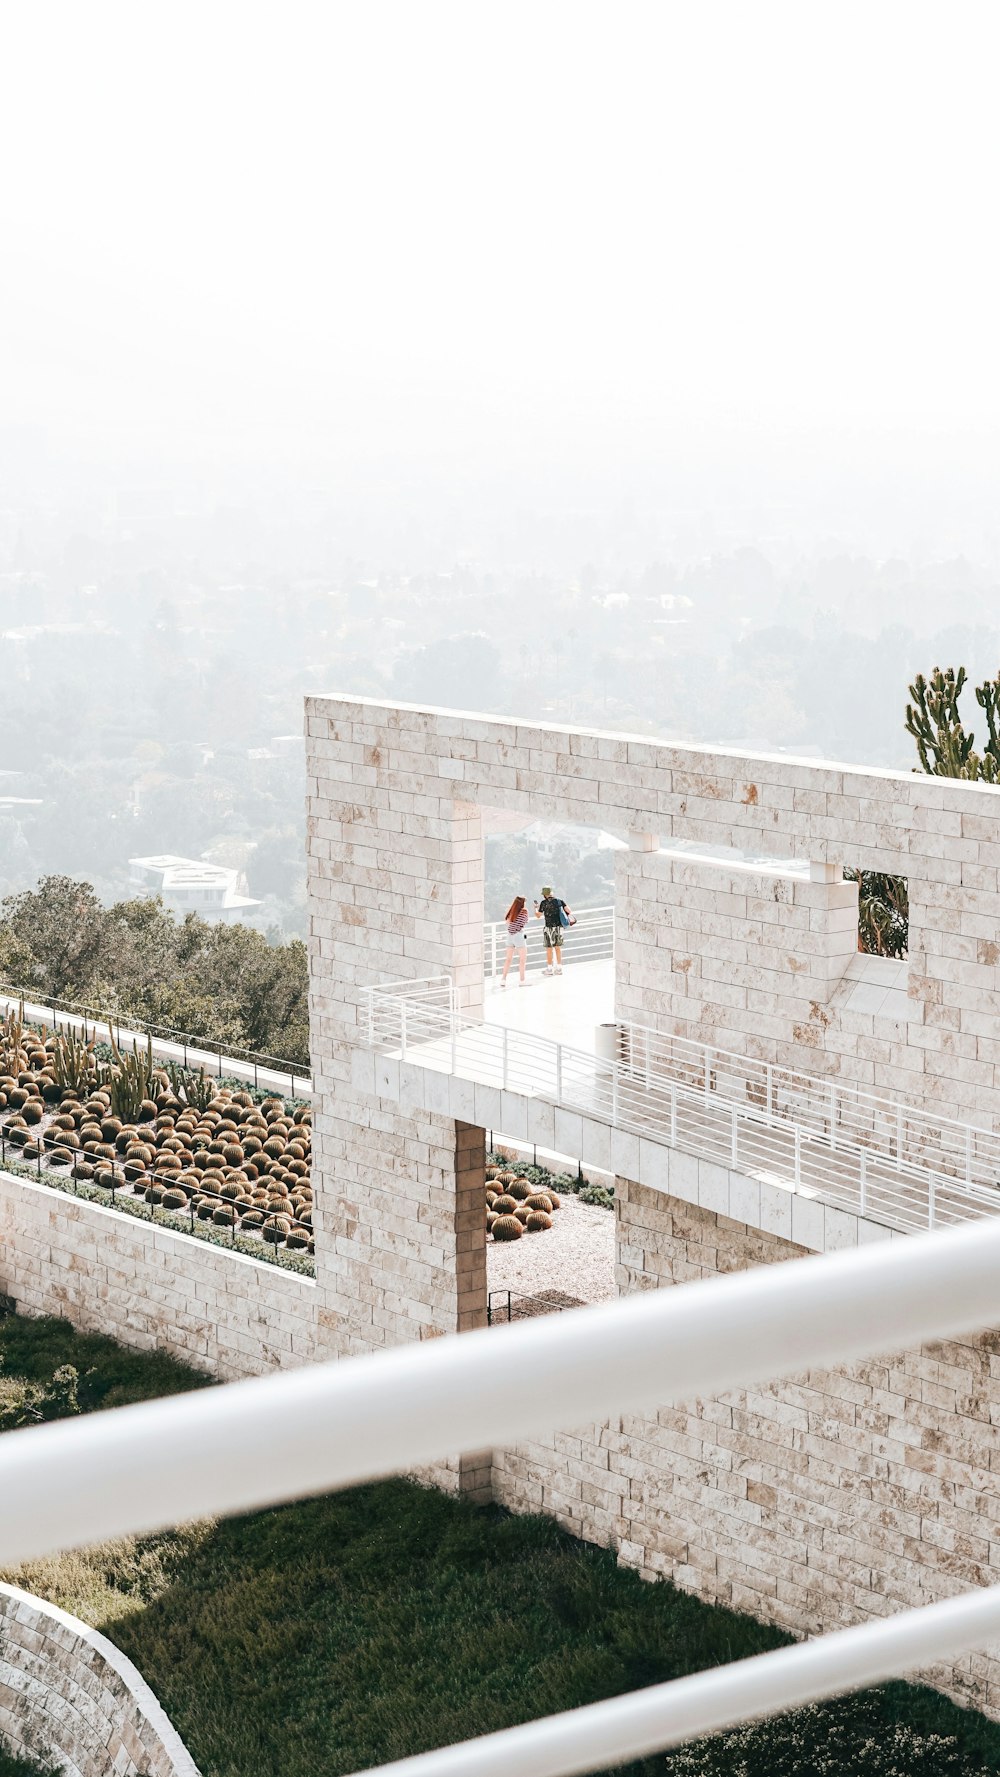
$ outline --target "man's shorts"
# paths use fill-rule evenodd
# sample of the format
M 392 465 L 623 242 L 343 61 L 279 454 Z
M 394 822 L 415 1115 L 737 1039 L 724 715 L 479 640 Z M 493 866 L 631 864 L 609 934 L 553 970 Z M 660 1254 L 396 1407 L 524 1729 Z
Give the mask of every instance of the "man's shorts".
M 545 931 L 544 942 L 547 949 L 560 948 L 564 943 L 567 928 L 558 925 L 554 926 L 545 925 Z

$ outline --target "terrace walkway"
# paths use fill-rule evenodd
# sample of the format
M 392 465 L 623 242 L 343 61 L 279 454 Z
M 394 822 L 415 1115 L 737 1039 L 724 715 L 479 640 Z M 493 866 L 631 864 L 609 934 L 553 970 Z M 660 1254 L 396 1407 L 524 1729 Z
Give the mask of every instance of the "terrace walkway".
M 448 979 L 390 984 L 367 992 L 369 1046 L 411 1065 L 525 1098 L 541 1100 L 649 1142 L 705 1159 L 744 1179 L 776 1185 L 901 1231 L 916 1232 L 1000 1214 L 1000 1136 L 831 1078 L 821 1078 L 631 1025 L 619 1025 L 606 1052 L 596 1053 L 596 1029 L 611 1018 L 611 963 L 591 963 L 524 988 L 487 989 L 484 1022 L 468 1021 L 453 1009 Z

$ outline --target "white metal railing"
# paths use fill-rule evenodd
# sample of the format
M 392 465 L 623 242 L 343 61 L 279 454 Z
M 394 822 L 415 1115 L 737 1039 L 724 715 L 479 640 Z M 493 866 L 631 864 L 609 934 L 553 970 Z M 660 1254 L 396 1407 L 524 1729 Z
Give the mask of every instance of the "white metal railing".
M 159 1529 L 205 1515 L 246 1511 L 418 1468 L 450 1453 L 494 1448 L 622 1413 L 639 1413 L 967 1332 L 997 1322 L 1000 1231 L 1000 1223 L 745 1271 L 492 1331 L 469 1333 L 33 1428 L 0 1438 L 0 1567 L 113 1537 Z M 1000 1586 L 994 1586 L 380 1768 L 382 1777 L 568 1777 L 652 1753 L 699 1735 L 888 1678 L 986 1645 L 1000 1635 Z M 507 1364 L 496 1365 L 496 1339 L 508 1340 Z
M 505 1026 L 461 1018 L 453 1003 L 446 1009 L 409 996 L 397 983 L 390 995 L 380 987 L 365 990 L 369 1044 L 411 1062 L 576 1110 L 629 1133 L 687 1151 L 752 1176 L 775 1180 L 855 1212 L 912 1232 L 1000 1214 L 1000 1138 L 993 1132 L 925 1111 L 872 1091 L 631 1025 L 617 1025 L 616 1060 Z
M 608 905 L 573 910 L 577 923 L 567 931 L 562 960 L 564 965 L 613 959 L 614 953 L 614 906 Z M 488 979 L 497 978 L 502 971 L 508 945 L 506 921 L 485 922 L 483 930 L 484 942 L 484 972 Z M 529 911 L 528 940 L 529 959 L 544 963 L 544 933 L 541 921 L 533 919 Z

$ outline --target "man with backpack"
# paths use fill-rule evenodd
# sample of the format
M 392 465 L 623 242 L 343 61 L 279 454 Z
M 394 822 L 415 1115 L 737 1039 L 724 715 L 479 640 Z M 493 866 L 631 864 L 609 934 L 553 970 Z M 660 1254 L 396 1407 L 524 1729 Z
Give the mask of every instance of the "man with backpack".
M 546 954 L 546 966 L 544 973 L 549 976 L 562 973 L 562 963 L 561 952 L 566 930 L 576 921 L 565 901 L 555 896 L 551 886 L 544 886 L 541 891 L 542 899 L 534 903 L 535 916 L 545 921 L 544 939 Z

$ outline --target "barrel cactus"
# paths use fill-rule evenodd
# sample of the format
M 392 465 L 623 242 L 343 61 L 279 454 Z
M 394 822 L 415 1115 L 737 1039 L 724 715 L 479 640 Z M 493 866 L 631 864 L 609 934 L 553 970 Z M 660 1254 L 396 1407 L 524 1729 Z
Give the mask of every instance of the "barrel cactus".
M 275 1214 L 267 1217 L 263 1225 L 262 1232 L 263 1239 L 270 1244 L 277 1245 L 282 1244 L 291 1228 L 291 1218 L 281 1214 Z
M 524 1200 L 524 1207 L 530 1210 L 536 1210 L 546 1214 L 550 1214 L 551 1200 L 546 1193 L 534 1192 Z
M 163 1193 L 160 1206 L 165 1210 L 182 1210 L 187 1208 L 188 1200 L 187 1194 L 182 1188 L 168 1187 Z
M 506 1186 L 507 1194 L 516 1201 L 523 1202 L 532 1194 L 532 1186 L 522 1178 L 516 1178 Z
M 528 1233 L 542 1231 L 552 1227 L 552 1219 L 550 1214 L 540 1210 L 534 1209 L 528 1212 L 525 1224 Z
M 501 1216 L 512 1215 L 518 1206 L 516 1200 L 507 1194 L 496 1199 L 492 1206 L 495 1212 Z
M 520 1222 L 514 1215 L 503 1214 L 496 1216 L 491 1229 L 492 1238 L 497 1241 L 512 1241 L 520 1238 L 523 1230 Z

